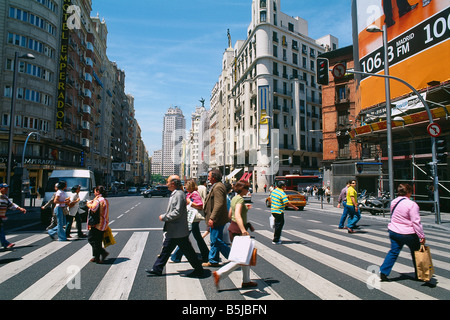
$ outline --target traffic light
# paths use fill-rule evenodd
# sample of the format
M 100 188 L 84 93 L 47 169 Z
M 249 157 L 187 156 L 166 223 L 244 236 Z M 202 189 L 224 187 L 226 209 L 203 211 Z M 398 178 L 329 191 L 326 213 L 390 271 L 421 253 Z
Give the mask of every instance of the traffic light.
M 317 61 L 317 83 L 323 85 L 328 85 L 329 83 L 329 63 L 328 59 L 324 58 L 318 58 Z
M 436 150 L 437 162 L 440 163 L 446 163 L 447 161 L 447 144 L 445 139 L 437 139 L 436 142 Z

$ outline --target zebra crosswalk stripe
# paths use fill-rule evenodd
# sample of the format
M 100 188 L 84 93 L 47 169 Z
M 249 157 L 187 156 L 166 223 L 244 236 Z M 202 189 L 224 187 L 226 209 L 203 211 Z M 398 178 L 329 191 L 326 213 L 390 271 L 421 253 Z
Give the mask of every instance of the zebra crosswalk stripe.
M 344 261 L 311 249 L 304 246 L 298 246 L 287 245 L 298 252 L 307 256 L 319 262 L 335 269 L 359 280 L 366 283 L 369 277 L 367 271 Z M 435 300 L 435 298 L 397 283 L 382 283 L 384 284 L 379 286 L 380 290 L 396 298 L 401 299 L 414 300 L 418 299 L 425 300 Z M 347 248 L 344 246 L 327 241 L 293 230 L 287 230 L 285 232 L 301 238 L 339 251 L 346 254 L 350 254 L 358 258 L 366 260 L 370 255 L 364 253 L 360 251 Z M 374 257 L 378 262 L 382 258 Z M 371 263 L 375 263 L 372 260 Z
M 47 257 L 51 254 L 61 249 L 70 243 L 68 242 L 61 242 L 55 241 L 35 250 L 32 252 L 24 256 L 20 260 L 14 261 L 0 268 L 0 284 L 12 277 L 23 271 L 39 261 Z
M 133 282 L 148 238 L 149 232 L 134 232 L 119 255 L 119 261 L 121 257 L 127 257 L 128 260 L 113 264 L 108 271 L 90 298 L 90 300 L 127 300 L 132 288 Z
M 380 246 L 364 241 L 356 239 L 353 239 L 321 230 L 310 230 L 339 240 L 366 247 L 371 249 L 377 251 L 384 253 L 384 256 L 388 253 L 390 247 L 384 247 Z M 385 257 L 378 257 L 343 246 L 339 246 L 335 245 L 338 250 L 344 250 L 341 252 L 350 252 L 357 257 L 363 255 L 367 257 L 367 260 L 379 266 L 383 263 Z M 405 273 L 409 272 L 414 271 L 413 266 L 407 266 L 398 262 L 394 266 L 394 270 L 400 273 Z M 435 279 L 439 281 L 439 286 L 445 289 L 450 290 L 450 280 L 439 276 L 440 275 L 435 275 Z M 435 267 L 440 267 L 445 269 L 447 263 L 437 260 L 433 258 L 433 263 Z M 411 256 L 406 252 L 401 252 L 400 256 L 411 260 Z M 330 241 L 329 244 L 331 246 L 333 245 Z
M 291 260 L 264 245 L 256 240 L 255 248 L 258 248 L 258 255 L 267 261 L 276 261 L 275 267 L 283 272 L 315 295 L 324 300 L 360 300 L 358 297 L 329 281 Z M 268 231 L 257 231 L 258 233 L 270 238 L 273 235 Z
M 188 270 L 192 268 L 188 261 L 183 263 L 166 263 L 166 274 L 167 296 L 167 300 L 207 300 L 202 287 L 200 280 L 198 279 L 180 276 L 183 270 Z
M 78 271 L 82 269 L 88 262 L 92 254 L 92 248 L 90 244 L 86 244 L 73 255 L 64 261 L 15 298 L 13 300 L 50 300 L 64 287 L 74 278 L 74 267 Z M 66 244 L 71 242 L 62 242 Z

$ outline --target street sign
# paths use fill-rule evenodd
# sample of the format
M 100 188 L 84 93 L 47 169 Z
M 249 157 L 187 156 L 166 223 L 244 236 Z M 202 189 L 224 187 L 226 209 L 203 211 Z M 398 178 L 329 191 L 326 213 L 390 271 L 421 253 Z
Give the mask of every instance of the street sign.
M 346 73 L 346 68 L 344 64 L 340 63 L 336 65 L 335 65 L 332 71 L 332 73 L 335 79 L 339 79 L 343 77 Z
M 442 131 L 440 125 L 436 123 L 431 123 L 433 124 L 428 125 L 427 130 L 430 136 L 435 137 L 439 137 Z

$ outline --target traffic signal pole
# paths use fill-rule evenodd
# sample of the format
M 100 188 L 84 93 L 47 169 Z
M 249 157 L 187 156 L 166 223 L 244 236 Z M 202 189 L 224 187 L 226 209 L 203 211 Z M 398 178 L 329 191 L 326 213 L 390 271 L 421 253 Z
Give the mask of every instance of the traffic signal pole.
M 436 224 L 441 224 L 441 219 L 439 199 L 439 188 L 438 173 L 437 162 L 438 164 L 437 155 L 437 146 L 435 137 L 431 137 L 432 149 L 432 160 L 431 165 L 433 169 L 434 173 L 434 177 L 433 181 L 434 191 L 435 211 L 435 218 Z M 418 91 L 414 87 L 404 80 L 394 76 L 388 75 L 384 75 L 376 74 L 361 72 L 362 71 L 347 70 L 346 73 L 365 75 L 395 80 L 401 82 L 414 92 L 425 108 L 429 119 L 430 124 L 434 123 L 433 117 L 429 106 L 426 101 Z

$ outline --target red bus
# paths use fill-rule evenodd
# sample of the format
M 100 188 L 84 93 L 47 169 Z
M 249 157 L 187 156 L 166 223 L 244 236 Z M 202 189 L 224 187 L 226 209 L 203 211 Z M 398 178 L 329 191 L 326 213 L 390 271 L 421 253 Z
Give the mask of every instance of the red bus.
M 278 181 L 285 181 L 287 190 L 303 191 L 304 190 L 309 186 L 313 186 L 322 187 L 323 181 L 322 177 L 320 176 L 309 176 L 291 175 L 287 175 L 285 176 L 281 176 L 275 177 L 275 183 Z

